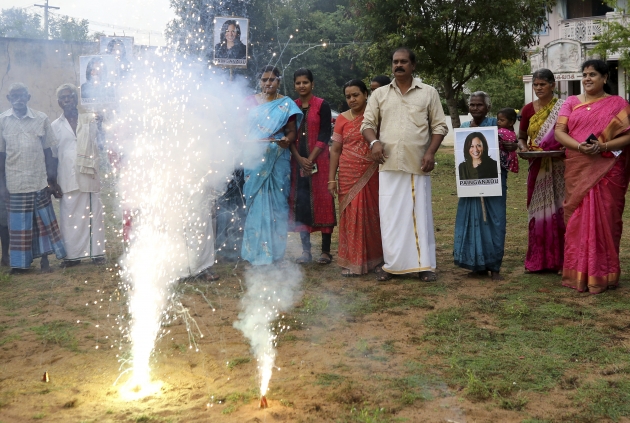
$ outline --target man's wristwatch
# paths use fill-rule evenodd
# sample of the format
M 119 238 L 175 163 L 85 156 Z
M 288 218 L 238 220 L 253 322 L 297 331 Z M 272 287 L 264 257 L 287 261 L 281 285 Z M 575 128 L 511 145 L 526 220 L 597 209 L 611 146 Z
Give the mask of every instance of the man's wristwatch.
M 371 150 L 373 146 L 373 145 L 378 142 L 380 143 L 381 141 L 377 139 L 376 139 L 372 141 L 369 146 L 370 148 Z

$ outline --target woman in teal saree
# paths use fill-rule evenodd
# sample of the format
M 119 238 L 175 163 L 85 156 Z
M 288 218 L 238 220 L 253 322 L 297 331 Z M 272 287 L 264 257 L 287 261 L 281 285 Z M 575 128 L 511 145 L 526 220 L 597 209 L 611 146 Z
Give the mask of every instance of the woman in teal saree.
M 455 224 L 454 245 L 454 265 L 470 270 L 469 276 L 487 276 L 489 271 L 493 280 L 501 280 L 500 269 L 503 261 L 506 230 L 506 203 L 508 170 L 502 163 L 500 177 L 502 188 L 502 195 L 490 197 L 463 197 L 459 199 Z M 469 106 L 473 121 L 462 123 L 461 128 L 497 126 L 497 119 L 487 117 L 491 105 L 490 98 L 486 93 L 479 91 L 471 94 L 469 101 Z M 507 152 L 516 151 L 517 143 L 506 144 L 502 146 Z
M 262 92 L 246 98 L 245 105 L 248 110 L 247 127 L 247 140 L 252 147 L 248 153 L 254 152 L 255 158 L 245 165 L 245 183 L 243 187 L 247 212 L 247 217 L 245 222 L 241 256 L 253 265 L 267 265 L 281 260 L 284 256 L 286 248 L 288 227 L 288 198 L 290 190 L 290 151 L 288 147 L 295 141 L 297 133 L 296 129 L 300 124 L 303 115 L 295 103 L 288 97 L 282 96 L 278 92 L 280 73 L 276 67 L 267 66 L 261 71 L 260 81 Z

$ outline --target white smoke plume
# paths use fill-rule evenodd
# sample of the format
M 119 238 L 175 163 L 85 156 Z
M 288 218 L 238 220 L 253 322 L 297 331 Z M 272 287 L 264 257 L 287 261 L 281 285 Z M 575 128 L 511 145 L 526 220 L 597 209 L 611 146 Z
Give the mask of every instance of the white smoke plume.
M 272 322 L 282 317 L 281 313 L 289 311 L 301 294 L 300 289 L 302 278 L 301 269 L 296 264 L 288 263 L 282 268 L 271 266 L 258 266 L 248 270 L 245 276 L 246 286 L 246 292 L 241 302 L 242 308 L 238 321 L 234 323 L 234 327 L 242 331 L 245 337 L 249 339 L 252 350 L 257 360 L 260 380 L 260 395 L 265 395 L 268 389 L 276 357 L 277 334 L 290 329 L 289 327 L 272 328 Z
M 132 345 L 131 385 L 141 388 L 150 382 L 150 360 L 156 340 L 167 331 L 160 326 L 175 316 L 173 305 L 177 303 L 172 286 L 181 278 L 196 275 L 214 264 L 214 238 L 211 215 L 214 199 L 223 192 L 235 166 L 239 165 L 244 114 L 241 105 L 247 91 L 243 84 L 230 83 L 206 67 L 185 61 L 179 55 L 158 52 L 146 54 L 140 63 L 135 63 L 133 72 L 118 88 L 120 100 L 109 121 L 107 152 L 119 161 L 114 168 L 118 183 L 118 195 L 122 210 L 132 215 L 132 237 L 121 263 L 122 287 L 128 291 L 130 319 L 127 335 Z

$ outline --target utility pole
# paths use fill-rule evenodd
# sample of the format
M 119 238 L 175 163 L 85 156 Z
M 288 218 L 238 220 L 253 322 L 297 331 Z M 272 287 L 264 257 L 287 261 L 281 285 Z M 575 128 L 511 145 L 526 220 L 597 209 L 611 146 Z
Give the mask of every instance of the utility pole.
M 48 0 L 45 0 L 45 5 L 35 4 L 33 5 L 35 6 L 44 8 L 44 28 L 46 39 L 50 38 L 49 37 L 49 9 L 60 9 L 60 7 L 50 6 L 49 7 Z

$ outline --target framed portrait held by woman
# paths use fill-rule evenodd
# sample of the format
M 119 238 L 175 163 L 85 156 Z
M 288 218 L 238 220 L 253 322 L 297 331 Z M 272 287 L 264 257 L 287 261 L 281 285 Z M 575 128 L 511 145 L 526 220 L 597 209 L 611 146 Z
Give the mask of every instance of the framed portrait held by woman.
M 455 129 L 455 154 L 457 189 L 458 197 L 502 196 L 500 179 L 498 135 L 497 127 L 480 127 Z

